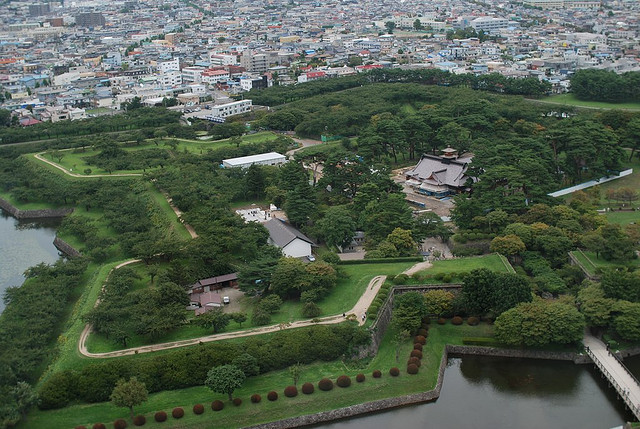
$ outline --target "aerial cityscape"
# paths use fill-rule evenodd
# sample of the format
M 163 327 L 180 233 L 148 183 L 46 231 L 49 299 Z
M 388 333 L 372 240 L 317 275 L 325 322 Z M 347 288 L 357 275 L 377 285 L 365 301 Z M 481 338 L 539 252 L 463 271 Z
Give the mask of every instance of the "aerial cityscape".
M 0 1 L 0 331 L 0 428 L 292 428 L 517 427 L 640 428 L 640 119 L 640 3 L 636 0 L 334 0 L 204 1 L 199 0 Z

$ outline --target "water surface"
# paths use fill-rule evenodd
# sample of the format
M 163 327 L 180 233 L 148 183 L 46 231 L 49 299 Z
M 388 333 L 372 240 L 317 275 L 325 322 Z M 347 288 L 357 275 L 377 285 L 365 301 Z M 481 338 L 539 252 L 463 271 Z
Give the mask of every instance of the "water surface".
M 577 365 L 569 362 L 465 356 L 461 358 L 451 358 L 445 373 L 441 395 L 436 402 L 406 407 L 363 417 L 332 423 L 321 427 L 336 429 L 379 429 L 412 428 L 457 429 L 463 428 L 486 429 L 504 428 L 517 429 L 561 428 L 604 429 L 617 427 L 633 417 L 625 412 L 623 403 L 617 400 L 615 393 L 591 366 Z
M 0 210 L 0 296 L 4 297 L 4 292 L 8 287 L 21 285 L 24 280 L 23 274 L 26 269 L 42 262 L 53 263 L 58 259 L 58 252 L 53 243 L 56 228 L 61 221 L 57 219 L 40 220 L 36 222 L 28 221 L 19 221 Z M 4 308 L 4 302 L 0 298 L 0 313 Z

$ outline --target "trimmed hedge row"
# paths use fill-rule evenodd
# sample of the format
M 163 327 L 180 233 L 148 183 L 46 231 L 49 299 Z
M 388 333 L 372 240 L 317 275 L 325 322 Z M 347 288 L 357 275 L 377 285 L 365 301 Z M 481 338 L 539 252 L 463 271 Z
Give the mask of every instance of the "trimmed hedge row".
M 136 360 L 130 359 L 108 360 L 88 365 L 80 370 L 66 370 L 54 374 L 45 381 L 39 392 L 41 409 L 50 409 L 64 407 L 71 401 L 90 402 L 108 401 L 117 381 L 122 378 L 127 379 L 134 376 L 140 381 L 145 383 L 150 393 L 166 390 L 172 390 L 199 385 L 206 379 L 208 368 L 231 363 L 237 356 L 246 353 L 257 359 L 261 373 L 277 369 L 281 369 L 297 363 L 307 364 L 318 360 L 327 361 L 334 360 L 367 343 L 371 339 L 366 331 L 348 322 L 336 325 L 318 325 L 301 329 L 280 331 L 266 338 L 262 336 L 249 337 L 241 343 L 217 342 L 171 351 L 161 355 L 138 356 Z M 207 366 L 200 363 L 207 362 Z
M 377 258 L 357 260 L 351 260 L 341 261 L 337 264 L 342 265 L 371 264 L 385 263 L 408 262 L 422 262 L 424 258 L 417 256 L 413 257 L 408 257 L 386 258 Z

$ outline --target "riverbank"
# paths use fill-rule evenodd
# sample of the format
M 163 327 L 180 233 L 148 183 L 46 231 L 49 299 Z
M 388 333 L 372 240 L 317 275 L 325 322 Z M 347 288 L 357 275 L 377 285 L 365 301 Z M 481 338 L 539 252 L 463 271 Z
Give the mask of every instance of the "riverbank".
M 73 212 L 74 208 L 48 208 L 29 210 L 21 210 L 5 199 L 0 197 L 0 208 L 4 210 L 9 214 L 19 220 L 32 219 L 38 219 L 61 218 Z

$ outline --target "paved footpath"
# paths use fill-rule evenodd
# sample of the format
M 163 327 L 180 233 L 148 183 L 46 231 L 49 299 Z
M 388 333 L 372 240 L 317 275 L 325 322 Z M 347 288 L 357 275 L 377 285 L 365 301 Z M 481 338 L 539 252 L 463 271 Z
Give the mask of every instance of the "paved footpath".
M 639 414 L 640 406 L 640 386 L 632 375 L 628 371 L 607 349 L 604 343 L 588 333 L 586 333 L 583 341 L 585 345 L 593 355 L 592 359 L 597 360 L 613 378 L 618 385 L 616 388 L 623 398 L 627 405 L 631 407 L 636 417 L 640 418 Z
M 187 346 L 233 338 L 238 338 L 251 336 L 280 331 L 279 330 L 303 327 L 318 324 L 334 324 L 343 322 L 346 318 L 341 315 L 337 315 L 324 317 L 315 322 L 311 320 L 302 320 L 289 323 L 268 326 L 246 330 L 217 334 L 186 340 L 151 345 L 132 348 L 112 352 L 100 353 L 89 353 L 86 346 L 86 340 L 91 330 L 90 326 L 86 325 L 81 335 L 78 345 L 78 349 L 81 354 L 87 357 L 96 358 L 108 358 L 178 348 Z M 386 279 L 386 276 L 382 275 L 373 278 L 369 283 L 366 290 L 352 309 L 344 314 L 349 315 L 354 314 L 357 318 L 359 325 L 363 325 L 365 322 L 362 317 L 375 297 L 380 288 Z

